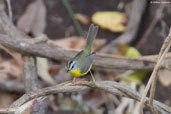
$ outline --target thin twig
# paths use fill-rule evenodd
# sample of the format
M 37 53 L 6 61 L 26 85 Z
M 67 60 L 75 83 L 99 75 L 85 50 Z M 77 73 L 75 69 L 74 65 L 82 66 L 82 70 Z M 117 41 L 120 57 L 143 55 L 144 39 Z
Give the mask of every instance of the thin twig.
M 0 45 L 0 49 L 4 50 L 4 51 L 10 55 L 16 60 L 19 65 L 23 64 L 21 62 L 21 55 L 20 54 L 13 51 L 4 47 L 5 46 Z
M 93 82 L 95 82 L 95 79 L 93 74 L 90 69 L 90 74 Z
M 11 4 L 11 0 L 5 0 L 7 1 L 8 13 L 10 19 L 12 22 L 13 17 Z
M 68 1 L 69 0 L 62 0 L 63 3 L 68 12 L 72 19 L 72 20 L 74 23 L 78 32 L 80 35 L 80 36 L 85 37 L 85 35 L 79 23 L 75 17 L 74 12 L 71 7 Z
M 166 55 L 169 49 L 170 49 L 171 43 L 171 28 L 168 36 L 166 39 L 166 40 L 163 45 L 159 54 L 159 56 L 160 60 L 162 61 Z M 154 79 L 152 82 L 152 84 L 150 94 L 150 105 L 152 106 L 153 112 L 156 112 L 153 107 L 153 102 L 155 91 L 156 86 L 157 72 L 159 71 L 161 64 L 161 62 L 160 63 L 160 65 L 156 72 Z
M 147 39 L 148 37 L 151 33 L 153 29 L 159 20 L 162 18 L 163 14 L 162 13 L 165 6 L 166 5 L 161 4 L 157 11 L 156 10 L 156 14 L 148 28 L 145 32 L 141 39 L 136 46 L 136 47 L 138 50 Z
M 155 83 L 157 73 L 161 66 L 162 61 L 166 55 L 170 47 L 171 43 L 171 28 L 168 36 L 163 44 L 163 45 L 160 51 L 157 63 L 152 73 L 150 78 L 144 91 L 141 99 L 140 106 L 140 113 L 143 114 L 143 104 L 148 91 L 153 81 L 153 85 L 150 93 L 150 106 L 152 106 L 153 96 L 154 98 L 155 86 L 156 81 Z M 153 111 L 154 113 L 154 110 Z

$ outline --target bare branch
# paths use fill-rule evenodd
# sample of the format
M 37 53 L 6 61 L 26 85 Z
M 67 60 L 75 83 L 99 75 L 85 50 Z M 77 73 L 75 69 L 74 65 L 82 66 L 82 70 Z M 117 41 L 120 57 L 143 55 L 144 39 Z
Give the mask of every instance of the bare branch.
M 23 62 L 24 69 L 23 67 L 24 81 L 26 87 L 26 91 L 30 91 L 34 89 L 35 90 L 37 88 L 38 82 L 36 79 L 37 79 L 37 72 L 36 68 L 35 61 L 34 57 L 33 57 L 29 55 L 24 55 L 23 58 L 24 64 Z M 16 40 L 23 38 L 24 39 L 28 38 L 28 36 L 24 35 L 18 31 L 18 29 L 12 24 L 11 20 L 9 20 L 5 13 L 1 8 L 0 11 L 0 33 L 3 33 L 9 35 L 11 38 L 11 40 L 17 39 Z M 39 111 L 46 111 L 47 103 L 48 102 L 39 102 L 39 104 L 42 105 L 38 107 L 45 107 L 42 110 Z M 35 108 L 34 106 L 33 109 Z
M 37 102 L 38 100 L 40 102 L 44 100 L 46 97 L 39 97 L 39 99 L 38 97 L 36 101 L 33 99 L 22 105 L 18 107 L 12 108 L 10 108 L 0 109 L 0 114 L 22 114 L 29 108 L 33 107 Z
M 160 5 L 157 11 L 156 12 L 155 16 L 152 21 L 148 28 L 145 32 L 144 34 L 140 39 L 140 40 L 136 46 L 136 47 L 138 50 L 147 39 L 156 25 L 161 18 L 162 18 L 163 14 L 163 12 L 162 14 L 164 7 L 165 9 L 165 5 L 164 4 L 160 4 Z
M 153 112 L 154 114 L 155 110 L 153 107 L 154 91 L 155 93 L 156 79 L 157 73 L 159 70 L 161 66 L 162 62 L 162 61 L 166 55 L 170 47 L 171 43 L 171 28 L 169 34 L 167 37 L 164 43 L 163 44 L 159 54 L 157 63 L 152 73 L 145 89 L 142 96 L 140 104 L 140 113 L 143 114 L 143 104 L 148 91 L 152 83 L 152 85 L 150 95 L 150 105 Z
M 6 108 L 4 109 L 0 109 L 0 113 L 3 114 L 11 114 L 15 113 L 16 109 L 15 111 L 15 108 Z
M 8 14 L 11 21 L 12 21 L 13 16 L 12 13 L 11 1 L 10 0 L 6 0 L 8 9 Z
M 112 93 L 112 94 L 124 97 L 127 97 L 135 100 L 140 101 L 141 97 L 141 95 L 126 85 L 124 84 L 111 81 L 97 81 L 95 82 L 95 86 L 91 83 L 83 84 L 79 84 L 66 86 L 65 87 L 66 83 L 63 83 L 58 85 L 45 88 L 34 91 L 24 95 L 15 102 L 13 104 L 11 107 L 11 108 L 18 107 L 24 104 L 33 99 L 38 98 L 43 96 L 47 96 L 53 94 L 59 93 L 72 92 L 80 91 L 88 89 L 95 88 L 106 91 L 107 92 Z M 167 113 L 171 113 L 171 108 L 166 105 L 163 104 L 157 101 L 153 101 L 154 106 L 157 110 L 159 112 L 164 114 Z M 147 102 L 145 102 L 146 106 L 149 107 L 150 107 L 148 102 L 148 98 L 146 98 Z
M 65 60 L 65 61 L 70 59 L 79 51 L 77 51 L 70 49 L 66 49 L 55 46 L 44 44 L 34 44 L 27 42 L 23 40 L 12 40 L 8 37 L 3 35 L 0 35 L 0 44 L 6 47 L 7 48 L 14 50 L 23 54 L 30 55 L 45 57 L 56 60 Z M 106 69 L 111 70 L 116 69 L 129 70 L 127 69 L 136 70 L 152 70 L 154 66 L 157 59 L 157 56 L 151 56 L 135 58 L 131 58 L 118 56 L 110 55 L 99 53 L 97 53 L 97 56 L 94 62 L 94 66 L 101 69 Z M 167 55 L 167 60 L 166 58 L 162 66 L 171 66 L 171 62 L 169 62 L 171 57 L 171 53 Z

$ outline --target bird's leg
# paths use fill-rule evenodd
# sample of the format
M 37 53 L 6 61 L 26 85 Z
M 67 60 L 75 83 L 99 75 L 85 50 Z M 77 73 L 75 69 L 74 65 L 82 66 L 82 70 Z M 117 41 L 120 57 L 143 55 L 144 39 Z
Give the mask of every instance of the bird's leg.
M 74 77 L 71 83 L 74 84 L 75 84 L 76 80 L 76 77 Z
M 91 80 L 93 84 L 94 87 L 95 85 L 95 79 L 90 69 L 91 79 Z

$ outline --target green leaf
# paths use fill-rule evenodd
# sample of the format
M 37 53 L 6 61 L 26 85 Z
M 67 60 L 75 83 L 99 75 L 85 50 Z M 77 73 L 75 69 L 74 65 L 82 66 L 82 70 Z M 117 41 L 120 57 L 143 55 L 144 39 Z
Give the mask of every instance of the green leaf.
M 141 84 L 142 81 L 147 74 L 147 72 L 134 72 L 134 73 L 127 75 L 123 76 L 125 75 L 122 75 L 121 79 L 126 82 L 129 83 L 134 82 L 138 85 Z
M 127 50 L 126 54 L 125 55 L 125 56 L 130 57 L 140 57 L 141 55 L 137 49 L 133 47 L 129 47 Z
M 128 83 L 134 82 L 138 85 L 141 84 L 142 80 L 146 77 L 147 73 L 148 72 L 133 72 L 133 73 L 126 75 L 123 74 L 121 77 L 121 79 Z M 140 53 L 136 48 L 132 47 L 128 47 L 126 52 L 125 55 L 125 56 L 130 57 L 139 57 L 142 55 Z

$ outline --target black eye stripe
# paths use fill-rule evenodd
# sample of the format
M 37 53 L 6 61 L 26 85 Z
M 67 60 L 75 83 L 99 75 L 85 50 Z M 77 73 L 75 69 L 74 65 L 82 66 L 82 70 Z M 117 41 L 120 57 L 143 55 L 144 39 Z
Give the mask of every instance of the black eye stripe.
M 76 62 L 75 61 L 71 61 L 69 66 L 71 70 L 72 69 L 73 69 L 76 64 Z
M 70 66 L 73 62 L 74 61 L 69 61 L 68 66 Z

